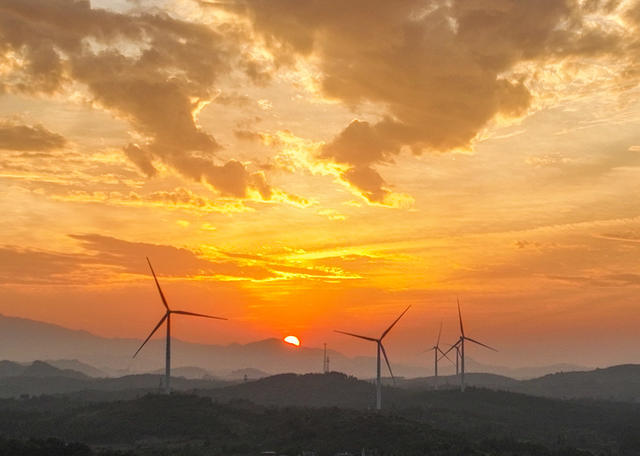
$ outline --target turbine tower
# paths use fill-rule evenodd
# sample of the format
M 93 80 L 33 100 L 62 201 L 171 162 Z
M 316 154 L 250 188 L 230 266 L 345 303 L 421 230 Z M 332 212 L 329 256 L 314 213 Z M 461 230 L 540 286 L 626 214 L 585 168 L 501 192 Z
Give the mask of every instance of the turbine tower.
M 134 359 L 144 346 L 166 320 L 166 347 L 165 370 L 165 391 L 168 395 L 170 391 L 171 350 L 170 352 L 171 338 L 171 315 L 174 314 L 201 317 L 222 320 L 228 320 L 225 318 L 219 317 L 196 313 L 178 310 L 173 310 L 169 308 L 167 301 L 157 279 L 155 273 L 148 257 L 147 256 L 147 261 L 151 270 L 152 274 L 163 304 L 165 308 L 165 314 L 151 332 L 138 349 L 133 356 Z
M 459 353 L 460 363 L 460 388 L 461 392 L 465 392 L 465 341 L 468 341 L 497 352 L 497 350 L 485 344 L 466 336 L 464 330 L 459 300 L 457 301 L 458 309 L 459 320 L 460 330 L 460 335 L 459 339 L 446 353 L 450 352 L 453 348 Z
M 434 350 L 434 370 L 435 376 L 434 389 L 438 390 L 438 367 L 439 355 L 440 359 L 444 357 L 448 359 L 448 360 L 452 362 L 445 352 L 443 352 L 439 345 L 442 329 L 442 321 L 441 323 L 436 343 L 432 348 L 426 350 L 426 352 Z
M 382 341 L 384 338 L 396 324 L 404 314 L 408 311 L 411 306 L 408 306 L 400 315 L 382 334 L 378 339 L 374 338 L 337 330 L 335 332 L 377 343 L 377 365 L 376 388 L 376 409 L 379 410 L 382 408 L 381 377 L 381 351 L 391 376 L 395 383 L 395 379 L 384 347 Z

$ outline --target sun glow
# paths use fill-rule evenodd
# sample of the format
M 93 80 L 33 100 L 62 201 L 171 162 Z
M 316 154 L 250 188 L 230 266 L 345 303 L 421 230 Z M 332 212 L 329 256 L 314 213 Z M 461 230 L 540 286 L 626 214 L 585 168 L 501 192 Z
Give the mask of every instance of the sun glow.
M 287 336 L 282 340 L 287 343 L 296 346 L 300 346 L 300 341 L 297 336 L 289 335 L 291 336 Z

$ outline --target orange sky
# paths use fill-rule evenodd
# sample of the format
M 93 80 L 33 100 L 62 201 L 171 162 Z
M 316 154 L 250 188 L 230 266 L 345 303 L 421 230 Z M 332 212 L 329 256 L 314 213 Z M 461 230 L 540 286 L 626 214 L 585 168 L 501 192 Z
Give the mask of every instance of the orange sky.
M 459 295 L 470 335 L 499 348 L 499 354 L 477 351 L 470 355 L 485 363 L 517 366 L 572 361 L 593 366 L 636 361 L 640 246 L 640 2 L 634 1 L 520 0 L 477 1 L 377 0 L 338 1 L 240 0 L 221 3 L 189 0 L 67 2 L 62 0 L 8 0 L 0 6 L 0 313 L 57 323 L 107 336 L 143 337 L 162 312 L 144 257 L 150 256 L 171 303 L 183 309 L 228 317 L 230 322 L 176 321 L 175 337 L 205 343 L 245 342 L 295 333 L 306 346 L 325 343 L 348 354 L 372 354 L 371 346 L 331 333 L 334 328 L 377 335 L 410 303 L 413 307 L 386 343 L 394 360 L 418 363 L 420 349 L 431 345 L 443 320 L 445 340 L 456 338 L 455 300 Z

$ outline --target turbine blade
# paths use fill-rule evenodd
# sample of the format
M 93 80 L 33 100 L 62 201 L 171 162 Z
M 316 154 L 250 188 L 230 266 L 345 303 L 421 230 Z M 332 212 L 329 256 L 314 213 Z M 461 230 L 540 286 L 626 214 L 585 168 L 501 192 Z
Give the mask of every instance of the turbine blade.
M 459 341 L 452 345 L 450 345 L 450 348 L 443 354 L 448 354 L 450 352 L 455 349 L 457 349 L 457 347 L 460 342 L 461 341 Z
M 426 353 L 437 349 L 437 347 L 432 347 L 430 348 L 425 350 L 419 353 L 423 354 L 421 353 Z
M 221 320 L 229 320 L 226 318 L 220 317 L 203 314 L 196 313 L 184 311 L 171 311 L 171 313 L 183 315 L 195 316 Z
M 437 350 L 442 354 L 442 358 L 441 356 L 440 359 L 445 358 L 449 360 L 449 361 L 453 363 L 453 361 L 448 357 L 446 353 L 445 353 L 440 349 L 438 348 Z
M 378 342 L 378 340 L 374 338 L 369 337 L 355 334 L 347 332 L 336 330 L 333 331 L 335 332 L 347 335 L 358 338 L 370 341 L 377 342 Z
M 151 270 L 153 276 L 159 293 L 161 297 L 163 304 L 168 311 L 169 307 L 167 303 L 166 299 L 160 286 L 153 268 L 150 261 L 148 257 L 147 256 L 147 261 Z
M 144 346 L 154 334 L 160 327 L 168 317 L 168 311 L 162 318 L 159 322 L 154 328 L 142 344 L 138 349 L 133 356 L 134 359 L 136 356 Z
M 497 352 L 498 350 L 485 344 L 468 337 L 463 337 L 467 340 L 474 343 L 489 349 L 493 351 Z
M 436 347 L 439 347 L 440 337 L 441 339 L 441 335 L 443 323 L 441 320 L 441 324 L 440 327 L 436 344 Z
M 446 356 L 441 356 L 438 360 L 440 361 L 445 358 L 455 366 L 455 362 L 451 360 L 448 356 L 444 357 Z
M 458 311 L 459 317 L 459 322 L 461 334 L 464 338 L 464 332 L 462 319 L 461 315 L 461 311 L 460 307 L 459 298 L 457 298 Z
M 380 338 L 381 341 L 389 332 L 395 325 L 400 319 L 409 309 L 411 306 L 410 304 L 400 315 L 389 327 L 385 330 Z
M 388 368 L 394 383 L 394 385 L 396 381 L 391 368 L 390 363 L 387 356 L 386 351 L 384 347 L 381 342 L 379 342 L 380 346 L 382 352 Z

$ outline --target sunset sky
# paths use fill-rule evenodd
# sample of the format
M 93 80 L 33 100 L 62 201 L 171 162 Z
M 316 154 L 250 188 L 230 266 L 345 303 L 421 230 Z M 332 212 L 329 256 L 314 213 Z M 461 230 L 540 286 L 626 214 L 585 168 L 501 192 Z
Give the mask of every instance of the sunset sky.
M 0 313 L 54 323 L 104 336 L 144 338 L 163 312 L 144 257 L 150 257 L 171 304 L 185 310 L 227 317 L 229 322 L 174 319 L 173 336 L 187 341 L 222 344 L 296 334 L 306 346 L 328 346 L 349 355 L 375 355 L 373 345 L 333 333 L 334 328 L 377 336 L 409 303 L 413 306 L 385 343 L 392 361 L 422 363 L 419 351 L 432 345 L 443 320 L 445 342 L 457 338 L 456 297 L 460 298 L 468 334 L 499 349 L 497 353 L 473 349 L 468 356 L 488 364 L 518 366 L 570 361 L 592 366 L 640 361 L 640 13 L 639 1 L 591 0 L 277 0 L 0 0 Z

